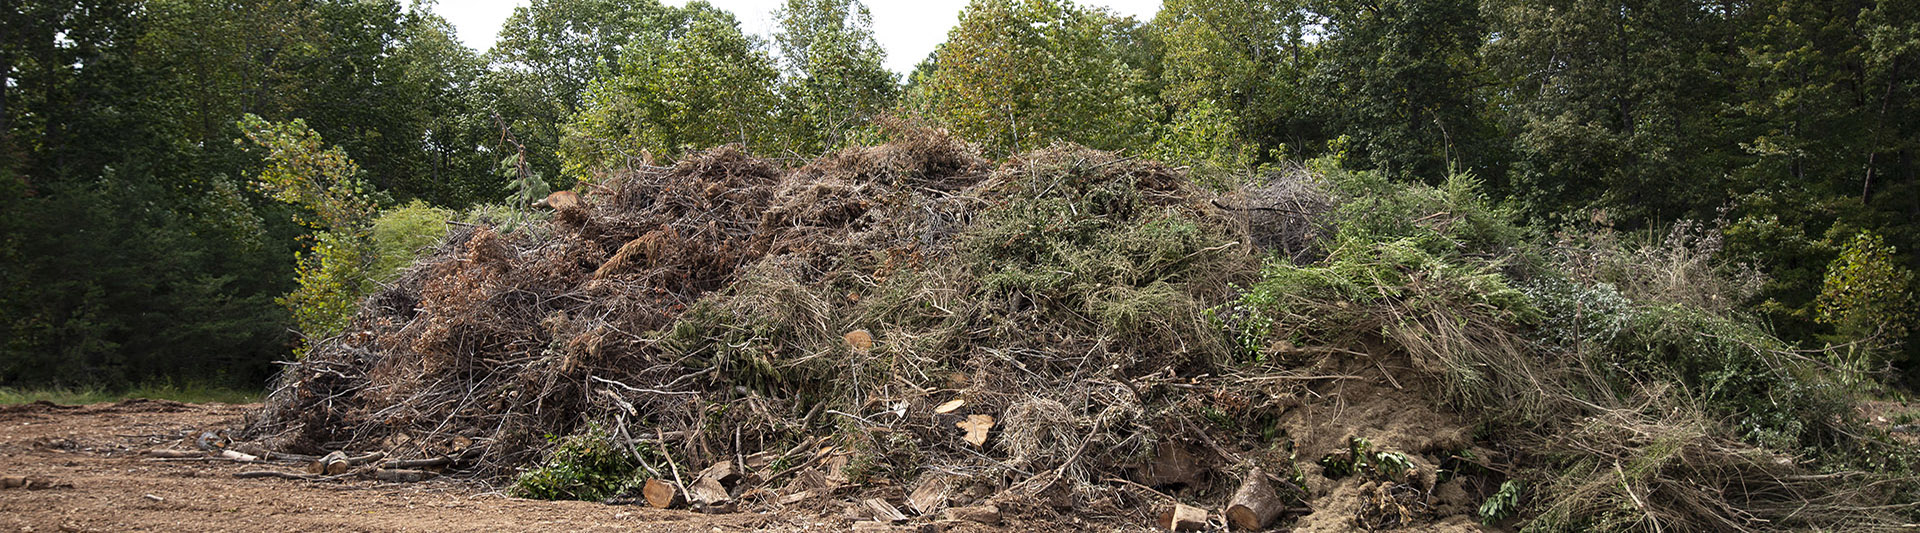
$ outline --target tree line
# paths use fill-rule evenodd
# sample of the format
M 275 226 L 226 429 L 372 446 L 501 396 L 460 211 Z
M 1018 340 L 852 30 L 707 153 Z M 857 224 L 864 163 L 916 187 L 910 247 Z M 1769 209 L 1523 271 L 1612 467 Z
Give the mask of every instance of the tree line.
M 1895 0 L 1169 0 L 1146 22 L 1064 0 L 973 0 L 938 49 L 904 78 L 887 70 L 866 9 L 858 0 L 787 0 L 771 37 L 745 34 L 734 15 L 697 0 L 679 8 L 653 0 L 536 0 L 516 10 L 484 54 L 463 47 L 429 0 L 39 0 L 0 10 L 0 384 L 125 384 L 164 378 L 256 386 L 307 337 L 338 333 L 346 308 L 327 308 L 327 295 L 363 295 L 394 267 L 376 251 L 337 255 L 350 240 L 373 250 L 401 248 L 400 229 L 530 201 L 529 190 L 570 188 L 622 166 L 669 161 L 690 151 L 727 143 L 795 161 L 881 137 L 872 119 L 889 114 L 938 124 L 999 157 L 1064 141 L 1188 165 L 1196 179 L 1219 187 L 1298 159 L 1329 158 L 1349 168 L 1431 183 L 1470 174 L 1540 232 L 1605 230 L 1653 235 L 1683 219 L 1713 225 L 1727 257 L 1759 267 L 1768 281 L 1748 308 L 1787 338 L 1810 345 L 1909 337 L 1920 258 L 1920 98 L 1920 13 Z M 358 214 L 328 223 L 328 208 Z M 328 259 L 356 268 L 326 271 Z

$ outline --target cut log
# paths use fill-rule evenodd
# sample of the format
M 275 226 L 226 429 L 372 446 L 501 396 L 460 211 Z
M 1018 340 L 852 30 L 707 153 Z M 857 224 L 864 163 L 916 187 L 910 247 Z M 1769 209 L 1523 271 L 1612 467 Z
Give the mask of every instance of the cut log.
M 948 508 L 943 515 L 948 519 L 974 522 L 989 525 L 998 525 L 1001 521 L 1000 509 L 994 505 L 985 505 L 981 506 Z
M 381 481 L 399 483 L 408 483 L 421 481 L 433 477 L 433 473 L 419 470 L 403 469 L 378 469 L 373 472 L 374 478 Z
M 581 201 L 579 195 L 572 191 L 556 191 L 534 204 L 535 207 L 545 207 L 557 211 L 565 210 L 579 207 Z
M 220 456 L 240 462 L 256 462 L 260 460 L 259 457 L 230 449 L 220 451 Z
M 363 455 L 348 457 L 345 460 L 348 466 L 359 466 L 365 464 L 377 462 L 385 459 L 386 455 L 384 452 L 374 452 Z
M 1171 531 L 1196 531 L 1203 530 L 1207 527 L 1208 513 L 1204 510 L 1175 502 L 1173 507 L 1162 512 L 1159 516 L 1158 524 L 1161 528 Z
M 4 476 L 0 478 L 0 489 L 24 488 L 27 484 L 27 480 L 26 476 Z
M 1225 513 L 1230 524 L 1239 529 L 1252 530 L 1264 529 L 1276 519 L 1287 507 L 1272 487 L 1265 472 L 1256 466 L 1249 473 L 1231 499 Z
M 869 498 L 861 502 L 871 517 L 878 521 L 888 523 L 901 523 L 907 521 L 908 517 L 883 499 L 875 498 Z
M 648 479 L 643 486 L 642 493 L 649 506 L 659 509 L 666 509 L 678 507 L 685 504 L 684 496 L 681 492 L 673 483 L 659 479 Z
M 144 454 L 149 457 L 158 458 L 177 458 L 200 457 L 207 456 L 206 452 L 169 449 L 153 449 L 148 451 Z
M 310 463 L 307 470 L 310 474 L 325 475 L 333 475 L 346 472 L 349 468 L 346 463 L 347 455 L 341 451 L 333 451 Z

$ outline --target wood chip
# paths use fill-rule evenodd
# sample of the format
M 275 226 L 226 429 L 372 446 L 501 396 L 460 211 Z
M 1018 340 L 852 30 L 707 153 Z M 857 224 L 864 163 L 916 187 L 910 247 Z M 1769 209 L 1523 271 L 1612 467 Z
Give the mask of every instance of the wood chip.
M 907 521 L 908 517 L 891 504 L 879 498 L 871 498 L 862 500 L 862 504 L 870 515 L 876 520 L 889 523 L 901 523 Z
M 1173 507 L 1162 512 L 1159 516 L 1158 524 L 1161 528 L 1171 531 L 1200 531 L 1206 528 L 1208 521 L 1208 513 L 1204 510 L 1183 504 L 1176 503 Z
M 976 447 L 983 447 L 988 437 L 988 431 L 996 424 L 993 416 L 981 414 L 968 415 L 966 420 L 956 423 L 955 426 L 966 431 L 963 439 Z
M 937 511 L 948 502 L 947 483 L 942 480 L 922 481 L 919 486 L 908 495 L 907 506 L 920 516 L 929 515 Z
M 966 402 L 962 399 L 955 399 L 942 404 L 934 409 L 935 414 L 949 414 L 964 406 Z

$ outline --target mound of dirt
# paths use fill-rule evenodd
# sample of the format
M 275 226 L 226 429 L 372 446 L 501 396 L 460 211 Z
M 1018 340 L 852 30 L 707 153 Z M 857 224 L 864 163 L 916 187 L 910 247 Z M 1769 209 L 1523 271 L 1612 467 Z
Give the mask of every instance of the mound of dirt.
M 1489 470 L 1460 466 L 1494 456 L 1471 441 L 1471 423 L 1441 407 L 1444 387 L 1403 353 L 1305 349 L 1305 366 L 1237 363 L 1212 313 L 1258 272 L 1264 246 L 1300 255 L 1323 230 L 1276 231 L 1272 214 L 1239 206 L 1254 197 L 1217 198 L 1163 165 L 1067 145 L 1025 154 L 994 167 L 971 147 L 934 130 L 894 123 L 892 144 L 845 150 L 791 170 L 727 147 L 696 154 L 669 168 L 645 168 L 612 174 L 601 189 L 543 222 L 508 232 L 486 226 L 458 226 L 436 251 L 366 302 L 348 333 L 318 342 L 283 378 L 242 436 L 289 452 L 380 451 L 397 458 L 453 457 L 461 475 L 501 479 L 543 460 L 561 435 L 605 434 L 650 477 L 697 489 L 694 474 L 710 463 L 746 471 L 719 489 L 741 509 L 815 505 L 819 494 L 880 499 L 931 517 L 946 508 L 993 505 L 1010 515 L 1108 517 L 1137 525 L 1174 501 L 1220 510 L 1253 468 L 1275 473 L 1282 521 L 1310 529 L 1474 529 L 1473 509 L 1501 479 Z M 1265 190 L 1294 208 L 1326 208 L 1309 186 Z

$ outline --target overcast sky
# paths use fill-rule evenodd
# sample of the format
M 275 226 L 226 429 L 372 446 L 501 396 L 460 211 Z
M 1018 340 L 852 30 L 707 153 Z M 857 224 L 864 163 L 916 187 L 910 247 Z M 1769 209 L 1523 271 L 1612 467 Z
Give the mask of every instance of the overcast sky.
M 967 4 L 967 0 L 866 0 L 873 18 L 876 39 L 887 51 L 887 67 L 904 75 L 946 38 L 947 32 L 957 22 L 958 12 Z M 470 47 L 483 52 L 492 46 L 501 25 L 517 6 L 527 5 L 528 0 L 443 0 L 434 8 L 457 27 L 461 40 Z M 708 0 L 715 6 L 733 13 L 748 33 L 771 36 L 773 25 L 769 14 L 784 2 L 780 0 Z M 1142 21 L 1150 20 L 1161 4 L 1160 0 L 1085 0 L 1077 3 L 1084 5 L 1105 6 L 1123 15 L 1130 15 Z M 670 5 L 684 5 L 687 0 L 665 0 Z

